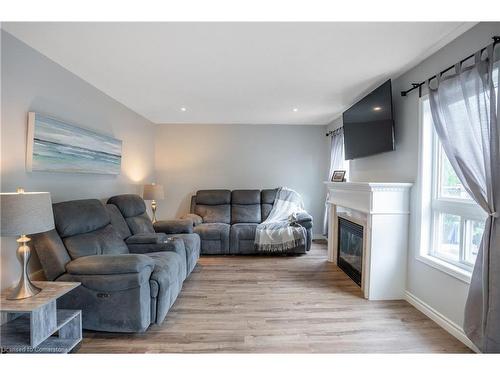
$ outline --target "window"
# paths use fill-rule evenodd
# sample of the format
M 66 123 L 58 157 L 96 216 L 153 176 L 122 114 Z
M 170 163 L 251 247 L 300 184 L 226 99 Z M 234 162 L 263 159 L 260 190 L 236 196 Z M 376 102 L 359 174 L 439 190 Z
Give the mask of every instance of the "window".
M 452 167 L 434 130 L 428 97 L 422 97 L 421 102 L 422 142 L 421 146 L 422 203 L 427 209 L 423 211 L 422 226 L 429 226 L 421 230 L 428 238 L 421 242 L 420 249 L 421 258 L 448 269 L 469 277 L 476 259 L 484 227 L 484 223 L 487 215 L 471 198 L 458 178 Z

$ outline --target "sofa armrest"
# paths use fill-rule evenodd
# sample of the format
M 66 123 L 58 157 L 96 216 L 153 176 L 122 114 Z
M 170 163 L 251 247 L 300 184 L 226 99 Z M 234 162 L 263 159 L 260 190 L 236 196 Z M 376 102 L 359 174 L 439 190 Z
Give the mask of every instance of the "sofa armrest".
M 158 221 L 153 224 L 155 232 L 169 234 L 193 233 L 193 221 L 190 219 L 178 219 L 176 220 L 166 220 Z
M 168 239 L 165 241 L 160 243 L 138 244 L 127 244 L 129 249 L 130 253 L 137 254 L 144 254 L 156 252 L 168 251 L 172 251 L 181 254 L 184 259 L 185 255 L 185 249 L 184 242 L 180 239 L 175 238 L 171 238 L 164 236 Z
M 202 217 L 198 215 L 193 213 L 189 213 L 189 214 L 184 215 L 183 214 L 182 219 L 190 219 L 193 221 L 193 225 L 196 226 L 203 223 L 203 221 Z
M 139 254 L 122 254 L 120 255 L 97 255 L 78 258 L 66 264 L 66 271 L 71 274 L 76 275 L 106 275 L 132 273 L 139 273 L 148 267 L 152 271 L 154 267 L 154 262 L 150 257 Z
M 293 224 L 297 224 L 307 229 L 308 229 L 312 228 L 313 224 L 313 219 L 311 215 L 306 212 L 302 212 L 294 214 L 290 218 L 290 222 Z
M 168 238 L 166 234 L 164 233 L 143 233 L 139 234 L 136 234 L 129 237 L 125 240 L 125 241 L 127 245 L 134 244 L 160 244 L 165 242 Z
M 296 217 L 296 221 L 299 222 L 303 222 L 312 221 L 313 219 L 313 217 L 309 214 L 306 212 L 299 212 L 301 213 L 297 213 Z

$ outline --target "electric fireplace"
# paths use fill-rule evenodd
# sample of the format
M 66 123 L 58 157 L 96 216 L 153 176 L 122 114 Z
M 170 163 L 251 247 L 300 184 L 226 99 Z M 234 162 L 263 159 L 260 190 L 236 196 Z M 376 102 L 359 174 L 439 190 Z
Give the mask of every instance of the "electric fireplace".
M 363 226 L 340 217 L 338 219 L 338 240 L 337 265 L 356 283 L 361 286 L 363 255 Z

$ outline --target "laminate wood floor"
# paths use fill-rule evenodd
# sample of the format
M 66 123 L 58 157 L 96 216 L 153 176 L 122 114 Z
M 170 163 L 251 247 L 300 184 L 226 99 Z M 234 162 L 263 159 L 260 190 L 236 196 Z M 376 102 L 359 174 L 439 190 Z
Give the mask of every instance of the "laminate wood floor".
M 162 325 L 150 327 L 147 332 L 138 334 L 121 334 L 84 331 L 84 339 L 78 353 L 173 353 L 180 352 L 307 353 L 439 352 L 453 353 L 470 352 L 469 349 L 405 301 L 368 301 L 362 298 L 360 288 L 333 264 L 327 262 L 326 243 L 315 242 L 307 255 L 296 257 L 203 256 L 195 269 L 185 282 L 181 293 Z

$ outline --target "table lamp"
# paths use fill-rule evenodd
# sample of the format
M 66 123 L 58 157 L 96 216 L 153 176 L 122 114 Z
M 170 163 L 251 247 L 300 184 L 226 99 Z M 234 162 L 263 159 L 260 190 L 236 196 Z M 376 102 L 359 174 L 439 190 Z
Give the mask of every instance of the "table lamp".
M 153 216 L 152 221 L 154 224 L 156 221 L 156 213 L 157 205 L 156 200 L 160 200 L 164 199 L 164 193 L 163 186 L 153 183 L 151 184 L 145 184 L 143 188 L 143 200 L 151 200 L 151 207 Z
M 14 236 L 20 236 L 17 240 L 19 246 L 16 254 L 21 264 L 22 272 L 20 280 L 18 284 L 6 299 L 15 300 L 31 297 L 39 293 L 41 289 L 32 284 L 28 274 L 28 264 L 31 254 L 30 247 L 26 244 L 31 240 L 25 234 L 33 234 L 48 231 L 54 229 L 54 221 L 50 193 L 46 192 L 25 192 L 22 188 L 18 188 L 16 193 L 0 193 L 0 206 L 1 210 L 0 219 L 0 234 L 5 237 Z

